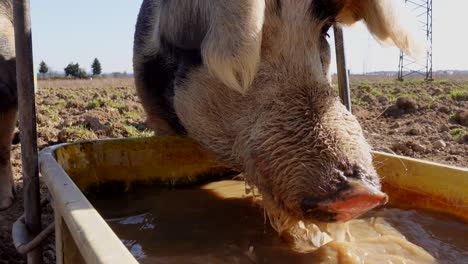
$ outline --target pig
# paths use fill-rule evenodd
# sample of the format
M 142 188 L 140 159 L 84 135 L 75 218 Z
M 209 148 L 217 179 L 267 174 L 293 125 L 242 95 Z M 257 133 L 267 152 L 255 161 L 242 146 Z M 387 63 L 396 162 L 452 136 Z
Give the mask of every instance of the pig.
M 14 34 L 12 8 L 12 4 L 11 0 L 0 0 L 0 211 L 10 207 L 14 199 L 13 177 L 10 159 L 11 145 L 13 134 L 17 119 L 17 99 L 16 76 L 15 50 L 14 41 Z
M 399 21 L 394 0 L 238 0 L 234 1 L 206 0 L 143 0 L 136 26 L 133 59 L 136 89 L 147 114 L 148 125 L 159 135 L 183 135 L 192 138 L 222 162 L 243 173 L 248 184 L 254 186 L 262 196 L 263 203 L 272 223 L 277 219 L 288 219 L 281 224 L 293 221 L 343 222 L 356 217 L 375 207 L 386 203 L 387 195 L 381 191 L 381 183 L 372 162 L 371 149 L 356 118 L 344 107 L 330 83 L 330 47 L 327 40 L 327 32 L 333 24 L 349 25 L 362 20 L 371 33 L 383 42 L 393 44 L 409 54 L 418 53 L 417 42 L 405 22 Z

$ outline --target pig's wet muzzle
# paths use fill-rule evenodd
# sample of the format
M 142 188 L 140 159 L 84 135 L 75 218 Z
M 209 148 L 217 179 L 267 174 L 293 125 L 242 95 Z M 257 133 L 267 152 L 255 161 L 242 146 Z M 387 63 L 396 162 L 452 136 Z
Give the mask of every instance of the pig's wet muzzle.
M 347 185 L 347 186 L 328 198 L 323 199 L 311 198 L 305 198 L 302 202 L 302 206 L 303 214 L 305 219 L 311 219 L 326 222 L 344 222 L 353 219 L 378 206 L 386 204 L 388 200 L 388 196 L 384 193 L 374 188 L 357 181 L 350 180 Z

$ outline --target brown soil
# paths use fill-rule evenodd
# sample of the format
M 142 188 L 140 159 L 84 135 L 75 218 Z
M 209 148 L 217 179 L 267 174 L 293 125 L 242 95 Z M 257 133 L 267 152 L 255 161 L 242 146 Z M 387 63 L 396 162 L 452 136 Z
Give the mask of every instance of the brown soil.
M 359 120 L 364 130 L 365 135 L 375 150 L 403 155 L 461 167 L 468 167 L 468 146 L 466 138 L 468 131 L 466 120 L 468 105 L 468 81 L 463 79 L 458 81 L 436 81 L 432 82 L 414 81 L 400 82 L 396 81 L 376 82 L 355 81 L 352 86 L 353 112 Z
M 414 81 L 400 82 L 374 77 L 364 79 L 353 77 L 352 82 L 353 112 L 361 122 L 364 132 L 374 149 L 457 166 L 468 166 L 468 141 L 464 110 L 468 109 L 468 80 L 453 80 L 429 82 Z M 40 80 L 37 98 L 38 144 L 40 149 L 57 143 L 88 139 L 147 136 L 151 135 L 144 123 L 144 113 L 135 92 L 132 79 L 96 79 L 92 80 Z M 11 241 L 11 225 L 23 213 L 22 202 L 22 183 L 20 145 L 13 145 L 12 159 L 16 182 L 17 200 L 13 207 L 0 213 L 0 263 L 25 263 L 24 257 L 16 253 Z M 55 263 L 55 247 L 52 235 L 43 246 L 45 263 Z M 42 219 L 44 227 L 53 220 L 53 211 L 48 203 L 43 209 Z M 45 185 L 41 184 L 42 197 L 48 196 Z

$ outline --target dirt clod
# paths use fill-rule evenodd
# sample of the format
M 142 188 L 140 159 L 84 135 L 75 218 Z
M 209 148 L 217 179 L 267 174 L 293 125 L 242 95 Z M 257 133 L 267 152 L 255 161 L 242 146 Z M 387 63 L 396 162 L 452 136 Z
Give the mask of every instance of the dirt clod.
M 417 105 L 416 101 L 412 98 L 408 97 L 399 97 L 396 101 L 396 106 L 400 109 L 405 111 L 406 112 L 413 111 L 417 109 Z
M 399 107 L 395 105 L 390 105 L 384 112 L 384 116 L 389 117 L 398 117 L 404 114 L 404 110 L 400 109 Z
M 390 127 L 391 129 L 395 129 L 400 127 L 401 126 L 399 122 L 397 122 L 393 123 Z
M 388 97 L 381 95 L 383 96 L 378 96 L 377 99 L 380 104 L 385 104 L 389 102 L 389 101 Z
M 81 125 L 91 130 L 96 131 L 102 130 L 106 128 L 100 121 L 101 120 L 97 117 L 92 115 L 85 115 L 84 117 L 75 123 L 75 125 Z
M 449 107 L 445 106 L 440 106 L 438 109 L 438 111 L 442 113 L 449 114 L 451 111 Z
M 412 141 L 410 145 L 412 150 L 418 153 L 425 153 L 427 149 L 426 147 L 421 144 L 413 142 Z
M 375 103 L 376 100 L 374 96 L 368 94 L 362 97 L 362 101 L 370 104 L 371 103 Z
M 442 149 L 446 147 L 448 145 L 442 140 L 437 140 L 432 143 L 432 144 L 435 149 Z
M 399 153 L 404 153 L 408 152 L 409 148 L 408 147 L 405 143 L 401 142 L 396 142 L 392 145 L 391 149 L 396 152 Z
M 464 134 L 466 135 L 461 136 L 459 140 L 458 139 L 458 143 L 463 144 L 467 144 L 468 146 L 468 134 Z
M 468 127 L 468 111 L 466 110 L 464 111 L 462 111 L 455 114 L 454 119 L 457 122 L 461 125 Z
M 411 135 L 420 135 L 422 132 L 422 128 L 418 126 L 414 127 L 410 129 L 406 132 L 406 134 Z
M 441 124 L 443 125 L 440 125 L 439 130 L 441 132 L 449 132 L 450 130 L 449 126 L 445 124 Z
M 437 96 L 442 94 L 445 92 L 441 89 L 439 88 L 435 88 L 430 90 L 430 94 L 433 96 Z

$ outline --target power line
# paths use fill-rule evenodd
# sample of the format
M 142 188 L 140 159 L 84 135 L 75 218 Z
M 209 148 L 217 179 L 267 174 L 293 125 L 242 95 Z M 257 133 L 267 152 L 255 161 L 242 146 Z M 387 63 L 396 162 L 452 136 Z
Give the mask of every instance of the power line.
M 433 33 L 432 28 L 433 21 L 432 20 L 433 9 L 432 4 L 432 0 L 405 0 L 406 6 L 417 16 L 418 21 L 421 25 L 421 29 L 425 31 L 426 39 L 428 44 L 426 50 L 424 61 L 425 65 L 415 60 L 401 52 L 399 58 L 399 63 L 398 80 L 402 81 L 408 76 L 413 75 L 417 75 L 422 76 L 428 81 L 433 81 L 432 52 L 432 37 Z

